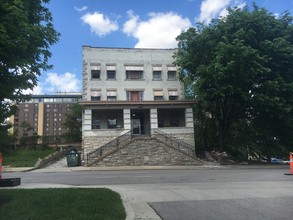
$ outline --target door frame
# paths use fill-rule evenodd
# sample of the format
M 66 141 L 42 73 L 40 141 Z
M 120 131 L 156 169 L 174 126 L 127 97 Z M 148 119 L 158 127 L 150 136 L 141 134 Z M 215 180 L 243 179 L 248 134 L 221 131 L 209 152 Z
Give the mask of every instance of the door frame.
M 141 118 L 132 118 L 131 121 L 131 134 L 134 135 L 141 135 Z M 135 130 L 138 126 L 138 133 L 134 133 L 134 128 Z M 138 124 L 135 128 L 134 126 L 134 122 L 138 122 Z

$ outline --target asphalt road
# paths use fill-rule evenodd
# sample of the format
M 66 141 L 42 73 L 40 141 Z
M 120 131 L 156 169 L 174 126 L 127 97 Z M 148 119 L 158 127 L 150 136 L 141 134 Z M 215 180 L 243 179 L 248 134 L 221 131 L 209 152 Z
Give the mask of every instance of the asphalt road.
M 22 185 L 27 186 L 36 184 L 43 185 L 50 184 L 58 186 L 63 185 L 90 187 L 107 187 L 119 192 L 124 200 L 130 206 L 133 211 L 132 215 L 137 219 L 164 219 L 168 220 L 209 219 L 238 219 L 264 219 L 269 220 L 278 219 L 293 220 L 293 176 L 283 175 L 289 171 L 283 168 L 274 167 L 273 169 L 267 168 L 256 168 L 250 169 L 249 168 L 230 168 L 179 170 L 141 170 L 113 171 L 51 172 L 39 170 L 25 173 L 4 173 L 5 177 L 21 177 Z

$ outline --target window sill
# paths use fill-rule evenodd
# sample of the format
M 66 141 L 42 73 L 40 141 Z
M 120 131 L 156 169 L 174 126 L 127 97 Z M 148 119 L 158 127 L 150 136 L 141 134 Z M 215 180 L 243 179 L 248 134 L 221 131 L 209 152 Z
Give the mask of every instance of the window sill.
M 125 81 L 145 81 L 145 79 L 125 79 Z

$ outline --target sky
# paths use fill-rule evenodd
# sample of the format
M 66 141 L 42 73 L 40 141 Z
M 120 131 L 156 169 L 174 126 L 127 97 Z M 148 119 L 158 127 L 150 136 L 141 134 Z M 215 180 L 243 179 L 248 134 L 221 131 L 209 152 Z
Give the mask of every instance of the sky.
M 52 13 L 54 27 L 61 35 L 59 41 L 51 47 L 52 56 L 48 62 L 55 67 L 45 72 L 38 78 L 39 82 L 32 92 L 34 94 L 54 94 L 57 92 L 82 92 L 82 45 L 97 47 L 141 48 L 177 48 L 177 43 L 175 39 L 181 32 L 186 30 L 190 27 L 195 26 L 198 21 L 207 24 L 214 18 L 223 17 L 227 15 L 226 7 L 237 7 L 242 8 L 246 6 L 252 8 L 252 2 L 255 2 L 259 7 L 263 7 L 276 16 L 280 16 L 284 11 L 289 11 L 293 16 L 293 0 L 60 0 L 52 0 L 46 5 Z

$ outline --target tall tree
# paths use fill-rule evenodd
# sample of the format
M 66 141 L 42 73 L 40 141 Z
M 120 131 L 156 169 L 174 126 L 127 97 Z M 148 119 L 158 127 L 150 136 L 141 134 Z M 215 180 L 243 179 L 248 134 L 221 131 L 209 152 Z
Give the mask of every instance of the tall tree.
M 67 129 L 67 131 L 64 136 L 65 136 L 68 141 L 73 142 L 81 142 L 82 136 L 82 131 L 81 133 L 82 125 L 82 111 L 81 106 L 77 103 L 76 103 L 72 105 L 71 110 L 67 115 L 65 121 L 66 122 L 62 125 Z
M 277 121 L 278 129 L 286 130 L 292 125 L 293 89 L 293 33 L 292 18 L 287 12 L 278 18 L 263 8 L 259 8 L 254 4 L 252 12 L 247 6 L 243 9 L 228 9 L 228 17 L 214 20 L 208 25 L 199 24 L 196 28 L 191 28 L 177 37 L 178 42 L 178 50 L 175 54 L 175 62 L 180 68 L 180 77 L 183 82 L 192 81 L 194 85 L 197 97 L 204 109 L 217 126 L 218 148 L 222 152 L 225 148 L 226 137 L 232 125 L 241 119 L 247 120 L 254 123 L 264 129 L 271 131 L 271 135 L 275 136 L 280 130 L 271 128 Z
M 29 95 L 24 94 L 24 90 L 31 89 L 37 85 L 37 77 L 41 74 L 41 70 L 47 70 L 53 67 L 47 63 L 51 55 L 49 47 L 58 41 L 59 35 L 54 28 L 52 22 L 52 17 L 50 11 L 44 5 L 49 3 L 49 0 L 1 0 L 0 3 L 0 86 L 0 126 L 7 125 L 6 118 L 15 113 L 16 109 L 15 105 L 11 105 L 11 102 L 19 103 L 30 98 Z

